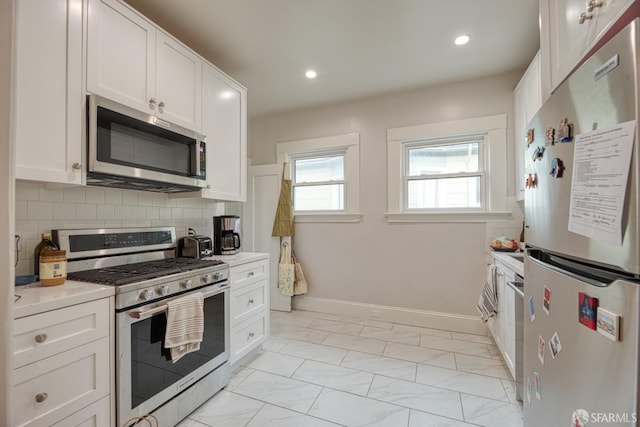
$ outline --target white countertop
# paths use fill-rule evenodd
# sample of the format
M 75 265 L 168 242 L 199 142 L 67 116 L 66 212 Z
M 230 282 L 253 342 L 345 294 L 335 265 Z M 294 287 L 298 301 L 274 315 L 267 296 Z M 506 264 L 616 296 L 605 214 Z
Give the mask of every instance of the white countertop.
M 268 258 L 270 254 L 266 253 L 241 252 L 233 255 L 215 255 L 202 259 L 213 259 L 222 261 L 228 264 L 230 268 L 239 265 Z
M 524 263 L 515 259 L 514 259 L 513 255 L 519 256 L 523 261 L 524 252 L 499 252 L 490 250 L 491 255 L 496 259 L 500 261 L 516 273 L 524 278 Z
M 16 298 L 20 297 L 14 304 L 14 319 L 19 318 L 86 302 L 107 297 L 114 295 L 115 291 L 114 287 L 70 280 L 66 280 L 64 284 L 56 286 L 44 287 L 38 282 L 28 285 L 15 287 L 15 292 Z

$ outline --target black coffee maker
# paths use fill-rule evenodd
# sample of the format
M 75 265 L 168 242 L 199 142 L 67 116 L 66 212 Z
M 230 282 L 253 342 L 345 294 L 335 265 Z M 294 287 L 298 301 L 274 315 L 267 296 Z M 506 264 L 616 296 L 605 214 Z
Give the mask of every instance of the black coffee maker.
M 224 215 L 213 217 L 214 238 L 214 255 L 229 255 L 238 253 L 240 250 L 240 217 L 235 215 Z

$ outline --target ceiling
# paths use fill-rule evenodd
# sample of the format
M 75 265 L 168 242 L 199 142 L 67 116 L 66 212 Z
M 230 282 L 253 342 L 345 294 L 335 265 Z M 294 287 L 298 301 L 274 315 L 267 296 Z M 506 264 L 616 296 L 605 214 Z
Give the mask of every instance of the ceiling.
M 199 0 L 126 0 L 134 7 L 248 88 L 248 108 L 250 117 L 300 109 L 494 75 L 525 68 L 538 51 L 538 0 Z M 465 46 L 455 46 L 452 39 L 462 33 L 470 34 L 472 40 Z M 318 77 L 310 81 L 303 75 L 310 67 L 317 71 Z

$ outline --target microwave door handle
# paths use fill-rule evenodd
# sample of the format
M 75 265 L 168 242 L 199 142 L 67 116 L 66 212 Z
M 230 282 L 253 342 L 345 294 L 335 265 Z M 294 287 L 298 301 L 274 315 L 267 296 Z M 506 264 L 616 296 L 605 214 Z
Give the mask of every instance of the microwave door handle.
M 192 170 L 192 175 L 195 177 L 199 177 L 201 168 L 200 165 L 200 161 L 201 157 L 200 155 L 201 145 L 201 141 L 197 140 L 195 146 L 195 150 L 194 148 L 193 154 L 195 158 L 195 162 L 192 163 L 193 164 L 195 163 L 195 170 Z

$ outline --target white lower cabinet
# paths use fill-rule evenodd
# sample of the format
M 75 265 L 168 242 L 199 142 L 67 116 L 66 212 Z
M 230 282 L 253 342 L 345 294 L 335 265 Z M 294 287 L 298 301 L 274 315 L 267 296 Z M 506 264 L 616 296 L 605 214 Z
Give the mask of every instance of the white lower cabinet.
M 110 336 L 112 306 L 111 299 L 107 298 L 16 319 L 14 335 L 13 407 L 15 426 L 106 426 L 111 424 L 111 405 L 110 400 L 112 343 Z
M 497 315 L 489 319 L 488 325 L 490 331 L 506 365 L 513 379 L 515 379 L 515 336 L 516 332 L 515 319 L 515 292 L 506 284 L 511 281 L 515 281 L 515 272 L 503 264 L 499 261 L 494 259 L 496 285 L 498 302 Z
M 231 264 L 230 271 L 231 300 L 230 307 L 230 326 L 231 330 L 230 347 L 231 351 L 230 362 L 232 366 L 261 345 L 269 337 L 269 260 L 267 256 L 261 259 L 240 264 Z

